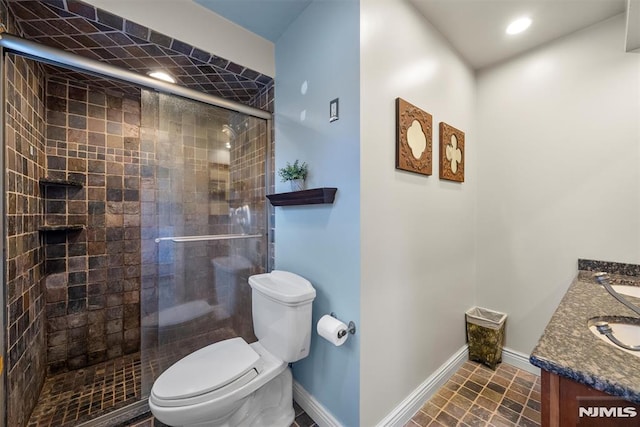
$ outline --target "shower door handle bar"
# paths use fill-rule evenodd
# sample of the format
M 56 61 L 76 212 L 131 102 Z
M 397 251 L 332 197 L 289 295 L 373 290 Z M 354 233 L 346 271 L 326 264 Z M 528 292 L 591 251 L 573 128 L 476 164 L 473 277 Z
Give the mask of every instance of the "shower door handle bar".
M 172 237 L 168 237 L 156 238 L 154 242 L 159 243 L 162 241 L 169 241 L 177 243 L 196 242 L 205 241 L 228 240 L 233 240 L 255 238 L 260 238 L 264 236 L 261 234 L 229 234 L 225 235 L 212 235 L 190 236 Z

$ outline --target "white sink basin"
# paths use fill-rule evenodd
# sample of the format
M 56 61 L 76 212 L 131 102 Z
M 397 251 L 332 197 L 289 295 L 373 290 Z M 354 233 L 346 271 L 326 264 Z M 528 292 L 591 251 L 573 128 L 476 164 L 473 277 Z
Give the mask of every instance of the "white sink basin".
M 612 346 L 640 358 L 640 351 L 634 351 L 625 349 L 617 345 L 610 340 L 603 334 L 598 331 L 595 324 L 598 320 L 603 320 L 607 321 L 613 332 L 613 335 L 620 341 L 629 346 L 640 346 L 640 324 L 636 323 L 626 323 L 620 320 L 609 320 L 605 318 L 597 318 L 589 321 L 589 328 L 591 332 L 603 341 Z
M 636 286 L 618 285 L 612 285 L 613 289 L 620 294 L 634 297 L 639 298 L 640 298 L 640 287 Z

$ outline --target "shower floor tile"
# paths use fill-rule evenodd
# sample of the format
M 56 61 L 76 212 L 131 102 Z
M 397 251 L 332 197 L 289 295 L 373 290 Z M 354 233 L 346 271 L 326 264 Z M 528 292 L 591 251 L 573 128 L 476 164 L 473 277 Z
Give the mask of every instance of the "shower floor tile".
M 140 387 L 141 372 L 140 353 L 136 353 L 85 368 L 52 376 L 46 379 L 38 402 L 29 420 L 28 427 L 70 427 L 95 418 L 114 410 L 135 402 L 140 399 L 141 392 Z
M 191 335 L 187 333 L 180 339 L 172 337 L 157 347 L 146 350 L 146 357 L 142 358 L 139 352 L 81 369 L 51 376 L 46 379 L 37 404 L 30 417 L 27 427 L 74 427 L 141 400 L 142 391 L 142 377 L 154 378 L 178 360 L 194 351 L 211 343 L 238 336 L 234 330 L 228 326 Z

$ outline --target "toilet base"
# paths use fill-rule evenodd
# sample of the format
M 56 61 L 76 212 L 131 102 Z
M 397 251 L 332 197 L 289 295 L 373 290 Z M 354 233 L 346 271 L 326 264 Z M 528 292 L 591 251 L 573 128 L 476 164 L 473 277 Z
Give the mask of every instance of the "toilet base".
M 261 387 L 246 399 L 240 407 L 225 421 L 221 423 L 212 421 L 187 425 L 183 427 L 288 427 L 293 423 L 295 416 L 292 394 L 292 376 L 290 368 L 286 368 L 283 372 Z

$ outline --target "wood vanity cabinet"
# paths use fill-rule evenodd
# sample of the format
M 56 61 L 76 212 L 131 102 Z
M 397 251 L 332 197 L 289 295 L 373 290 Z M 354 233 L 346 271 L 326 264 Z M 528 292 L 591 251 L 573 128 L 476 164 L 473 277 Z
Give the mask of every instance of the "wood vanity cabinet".
M 571 427 L 590 426 L 607 427 L 640 426 L 640 405 L 625 400 L 594 389 L 571 379 L 554 374 L 541 369 L 541 427 Z M 610 418 L 600 417 L 596 419 L 580 419 L 578 409 L 578 398 L 594 398 L 594 406 L 603 401 L 597 398 L 602 398 L 618 406 L 631 407 L 635 408 L 637 416 L 632 418 Z

